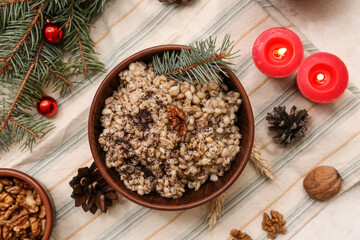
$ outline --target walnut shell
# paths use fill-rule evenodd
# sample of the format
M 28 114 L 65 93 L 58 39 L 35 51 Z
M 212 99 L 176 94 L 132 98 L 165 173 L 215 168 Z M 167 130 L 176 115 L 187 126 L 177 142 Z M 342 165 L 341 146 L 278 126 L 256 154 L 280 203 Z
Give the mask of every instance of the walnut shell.
M 334 196 L 339 192 L 341 187 L 342 181 L 341 177 L 335 168 L 330 166 L 319 166 L 308 173 L 303 182 L 303 186 L 307 193 L 310 197 L 316 200 L 320 200 L 321 201 L 326 200 Z

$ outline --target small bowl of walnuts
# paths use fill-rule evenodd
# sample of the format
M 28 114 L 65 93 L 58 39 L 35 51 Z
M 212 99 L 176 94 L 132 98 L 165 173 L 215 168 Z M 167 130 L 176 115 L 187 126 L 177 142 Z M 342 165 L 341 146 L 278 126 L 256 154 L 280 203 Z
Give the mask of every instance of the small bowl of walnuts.
M 114 68 L 105 78 L 94 97 L 89 116 L 88 131 L 90 147 L 95 162 L 107 182 L 124 197 L 140 205 L 159 210 L 183 210 L 199 206 L 217 197 L 227 190 L 238 178 L 246 165 L 251 153 L 254 137 L 254 122 L 252 108 L 246 92 L 234 73 L 225 67 L 225 73 L 219 84 L 213 81 L 192 83 L 172 80 L 163 74 L 156 74 L 153 63 L 153 56 L 160 55 L 168 51 L 180 52 L 184 45 L 162 45 L 143 50 L 127 58 Z
M 52 201 L 44 188 L 36 180 L 24 173 L 16 170 L 4 168 L 0 168 L 0 239 L 41 239 L 46 240 L 50 238 L 53 225 L 53 212 Z

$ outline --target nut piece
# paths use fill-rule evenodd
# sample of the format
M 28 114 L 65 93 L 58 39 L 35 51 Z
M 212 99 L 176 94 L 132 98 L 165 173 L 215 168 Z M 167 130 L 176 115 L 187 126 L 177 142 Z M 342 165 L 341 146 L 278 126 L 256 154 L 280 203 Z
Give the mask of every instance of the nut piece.
M 186 116 L 184 112 L 175 105 L 168 105 L 167 108 L 168 114 L 168 118 L 172 121 L 174 129 L 178 131 L 180 131 L 179 132 L 181 136 L 185 136 L 187 131 L 186 120 Z
M 335 168 L 330 166 L 321 166 L 314 169 L 308 173 L 303 182 L 304 188 L 310 197 L 316 200 L 320 200 L 321 201 L 326 200 L 336 195 L 340 190 L 342 183 L 341 177 Z
M 11 206 L 14 201 L 14 200 L 8 193 L 4 192 L 3 191 L 0 195 L 0 209 L 3 210 L 7 209 L 10 205 Z
M 262 226 L 263 230 L 267 231 L 268 232 L 267 235 L 268 238 L 275 239 L 278 233 L 284 234 L 288 231 L 287 230 L 285 226 L 286 221 L 283 219 L 283 215 L 276 211 L 272 210 L 271 211 L 272 220 L 267 213 L 264 213 L 263 218 Z
M 5 186 L 5 191 L 10 194 L 18 194 L 21 190 L 22 189 L 18 186 Z
M 232 229 L 230 233 L 233 238 L 231 239 L 234 240 L 252 240 L 252 238 L 247 234 L 236 229 Z
M 0 183 L 4 186 L 9 186 L 13 185 L 13 182 L 8 179 L 4 178 L 0 178 Z
M 40 219 L 39 219 L 35 217 L 31 217 L 29 220 L 32 234 L 35 236 L 39 236 L 41 234 L 42 230 L 42 225 Z
M 39 217 L 41 219 L 45 218 L 46 214 L 45 206 L 43 204 L 40 208 Z
M 30 227 L 29 220 L 28 222 L 29 216 L 27 212 L 23 210 L 22 212 L 21 212 L 17 215 L 13 216 L 10 220 L 10 222 L 13 228 L 13 231 L 18 232 L 27 228 Z
M 2 227 L 2 233 L 1 231 L 3 239 L 11 239 L 13 236 L 13 231 L 10 230 L 10 227 L 9 229 L 6 225 Z

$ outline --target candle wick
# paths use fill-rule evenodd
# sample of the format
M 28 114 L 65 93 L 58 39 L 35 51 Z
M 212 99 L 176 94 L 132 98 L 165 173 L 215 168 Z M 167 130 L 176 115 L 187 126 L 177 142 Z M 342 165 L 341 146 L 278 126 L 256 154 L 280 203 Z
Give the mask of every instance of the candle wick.
M 284 56 L 287 51 L 287 49 L 285 48 L 279 48 L 281 49 L 274 50 L 273 54 L 274 58 L 279 59 L 277 60 L 281 60 Z
M 319 84 L 323 84 L 325 82 L 326 78 L 326 76 L 324 74 L 320 73 L 318 74 L 317 75 L 316 79 Z

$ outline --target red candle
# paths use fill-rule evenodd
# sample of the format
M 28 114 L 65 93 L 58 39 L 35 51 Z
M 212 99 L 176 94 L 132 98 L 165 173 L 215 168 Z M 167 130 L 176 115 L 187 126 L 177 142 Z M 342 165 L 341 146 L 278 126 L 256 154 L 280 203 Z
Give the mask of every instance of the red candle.
M 290 75 L 296 71 L 300 65 L 302 61 L 304 53 L 303 46 L 299 37 L 295 33 L 290 30 L 283 28 L 272 28 L 265 31 L 257 38 L 254 44 L 252 52 L 253 58 L 255 64 L 261 72 L 270 77 L 275 78 L 280 78 L 285 77 Z
M 305 97 L 314 102 L 321 103 L 328 103 L 334 101 L 342 95 L 346 89 L 348 84 L 348 71 L 344 63 L 341 59 L 334 55 L 329 53 L 321 52 L 320 53 L 316 53 L 308 57 L 301 65 L 299 70 L 297 74 L 297 84 L 298 88 Z

